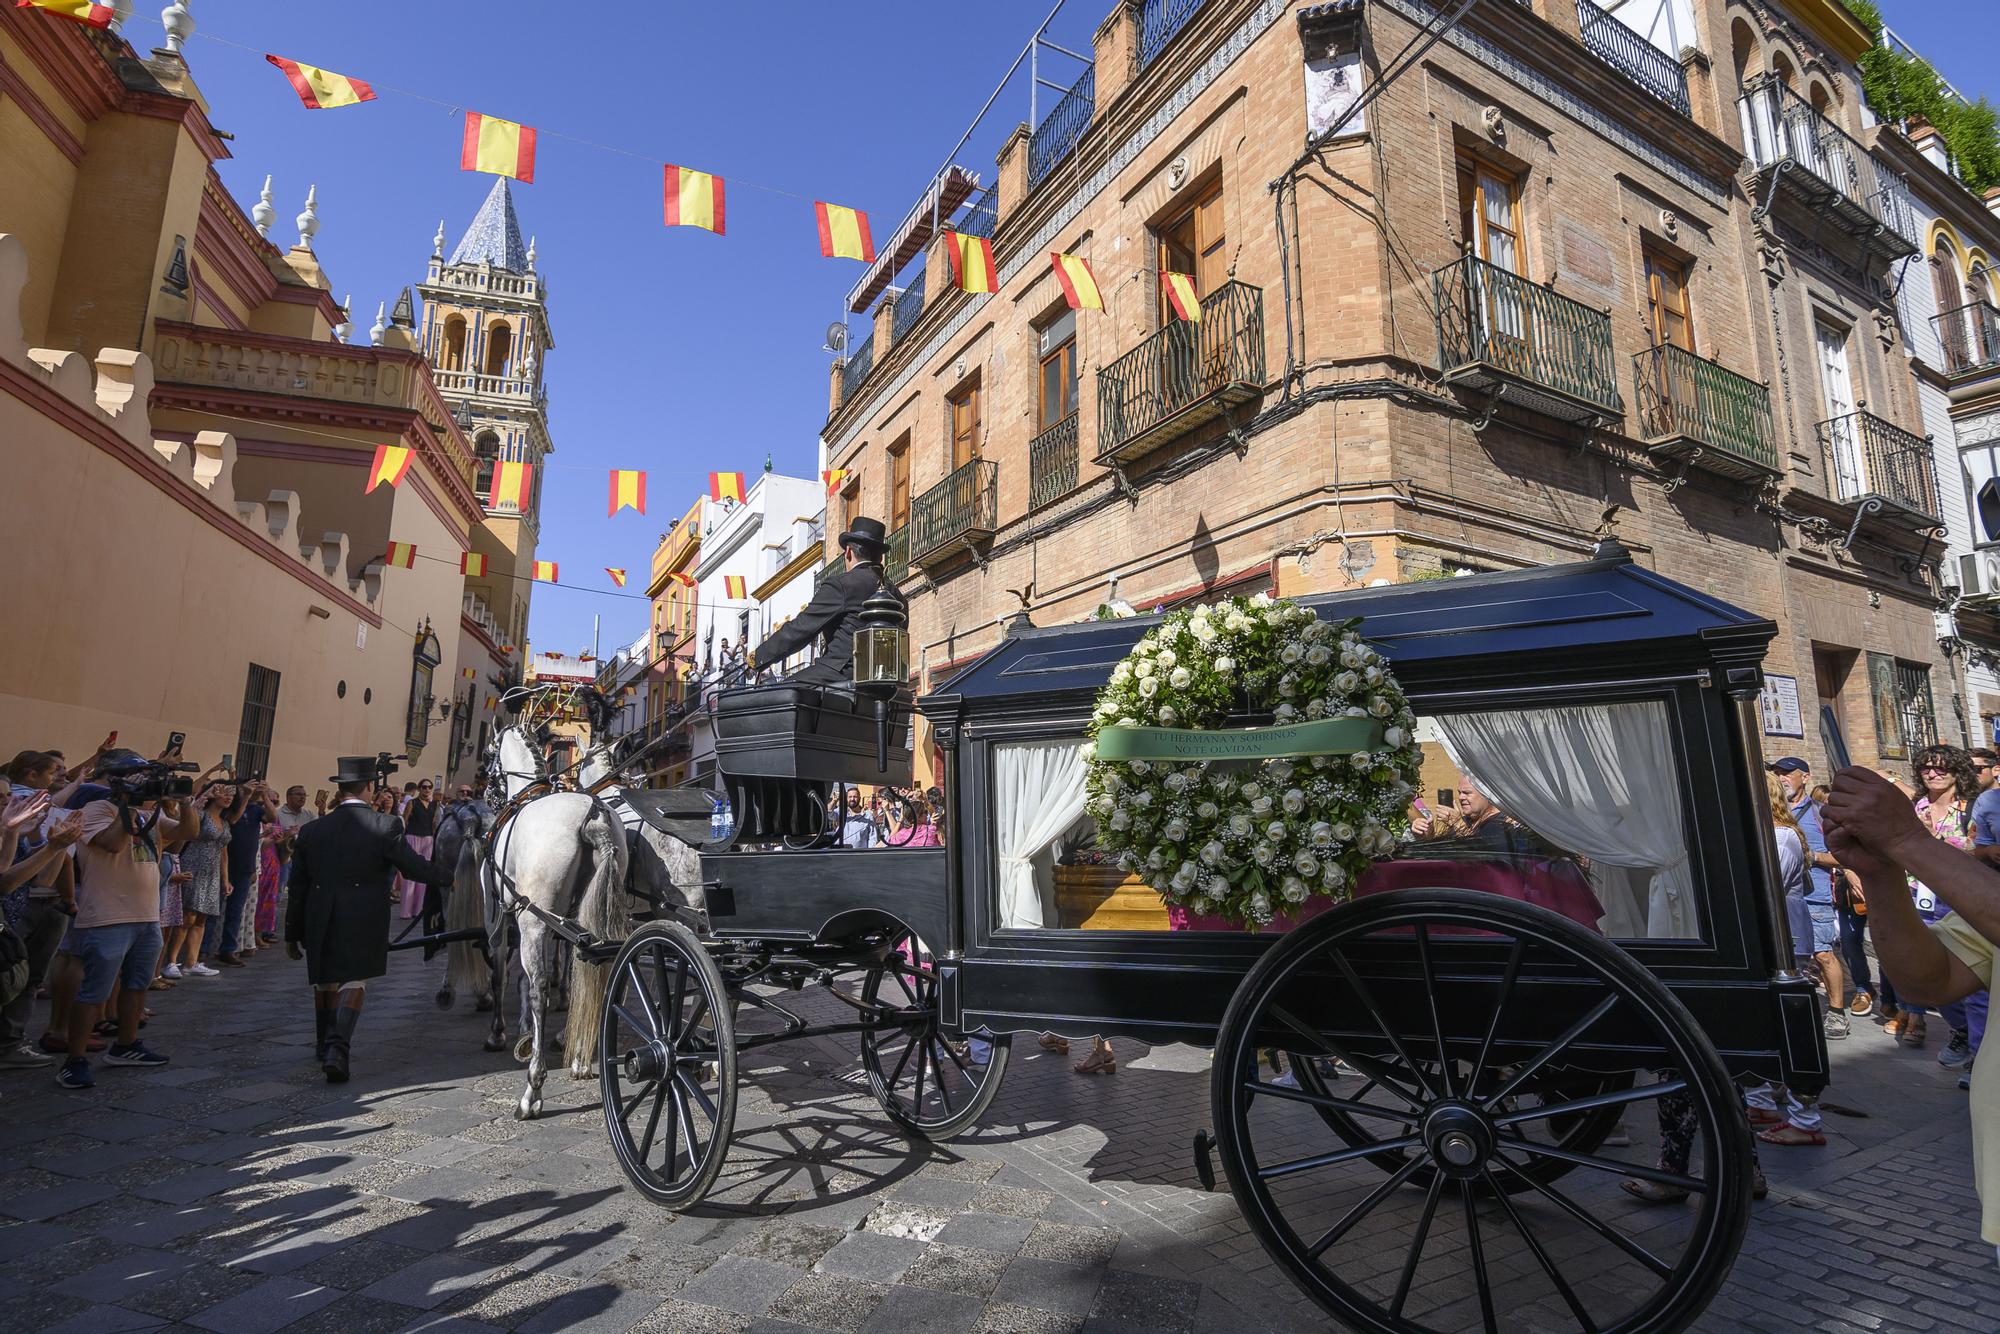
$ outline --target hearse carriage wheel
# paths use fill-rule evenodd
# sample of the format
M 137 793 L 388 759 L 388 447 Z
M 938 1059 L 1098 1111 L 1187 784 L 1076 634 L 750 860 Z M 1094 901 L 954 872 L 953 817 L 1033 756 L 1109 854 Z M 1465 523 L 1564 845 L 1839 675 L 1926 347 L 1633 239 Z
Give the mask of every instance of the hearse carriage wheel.
M 1618 1334 L 1682 1330 L 1700 1313 L 1726 1278 L 1747 1226 L 1752 1152 L 1738 1093 L 1711 1044 L 1669 989 L 1611 942 L 1543 908 L 1476 891 L 1441 889 L 1385 892 L 1318 916 L 1276 943 L 1243 978 L 1222 1020 L 1210 1084 L 1217 1145 L 1238 1206 L 1266 1249 L 1322 1308 L 1354 1328 L 1375 1331 L 1566 1329 Z M 1562 1071 L 1614 1046 L 1648 1047 L 1664 1074 L 1627 1089 L 1565 1098 L 1561 1078 L 1543 1082 L 1543 1099 L 1521 1098 L 1547 1071 Z M 1610 1107 L 1630 1109 L 1633 1146 L 1620 1158 L 1569 1147 L 1557 1136 L 1528 1137 L 1519 1128 Z M 1653 1110 L 1671 1093 L 1691 1126 L 1694 1149 L 1685 1175 L 1656 1168 Z M 1341 1060 L 1357 1074 L 1280 1086 L 1257 1062 L 1260 1047 Z M 1639 1205 L 1619 1187 L 1628 1178 L 1688 1192 L 1685 1202 L 1630 1220 Z M 1385 1126 L 1352 1144 L 1322 1117 L 1330 1110 Z M 1529 1167 L 1541 1158 L 1564 1162 L 1571 1170 L 1560 1187 Z M 1351 1095 L 1370 1081 L 1390 1097 L 1360 1102 Z
M 697 937 L 679 922 L 657 921 L 642 925 L 626 940 L 613 965 L 602 1023 L 600 1073 L 605 1122 L 614 1151 L 629 1181 L 653 1200 L 676 1210 L 696 1203 L 710 1190 L 724 1162 L 733 1128 L 737 1094 L 737 1061 L 731 1003 L 718 969 Z
M 913 934 L 899 930 L 890 936 L 880 962 L 868 971 L 862 987 L 862 1003 L 896 1013 L 896 1019 L 861 1035 L 861 1054 L 871 1090 L 889 1118 L 909 1137 L 938 1143 L 950 1140 L 978 1120 L 998 1092 L 1010 1054 L 1012 1035 L 960 1034 L 942 1027 L 940 986 L 929 956 Z

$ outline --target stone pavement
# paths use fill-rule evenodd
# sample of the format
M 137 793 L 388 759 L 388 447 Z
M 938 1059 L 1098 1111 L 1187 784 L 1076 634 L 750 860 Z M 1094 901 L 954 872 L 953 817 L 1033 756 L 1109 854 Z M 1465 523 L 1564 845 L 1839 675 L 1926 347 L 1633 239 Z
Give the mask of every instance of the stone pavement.
M 483 1015 L 437 1012 L 429 997 L 440 970 L 404 953 L 370 993 L 351 1085 L 331 1088 L 311 1063 L 303 969 L 266 950 L 244 970 L 158 995 L 148 1040 L 175 1059 L 166 1070 L 99 1069 L 94 1093 L 67 1093 L 45 1071 L 0 1073 L 0 1330 L 429 1331 L 531 1330 L 786 1331 L 1293 1330 L 1327 1325 L 1274 1270 L 1226 1192 L 1201 1192 L 1188 1146 L 1209 1117 L 1206 1052 L 1120 1041 L 1120 1073 L 1085 1080 L 1024 1038 L 983 1127 L 952 1146 L 915 1150 L 893 1135 L 866 1090 L 850 1044 L 767 1048 L 746 1059 L 736 1143 L 714 1200 L 678 1218 L 626 1190 L 605 1142 L 594 1085 L 552 1075 L 545 1119 L 525 1126 L 510 1119 L 522 1079 L 511 1059 L 480 1051 Z M 1773 1194 L 1759 1206 L 1731 1280 L 1697 1329 L 1992 1331 L 2000 1325 L 2000 1269 L 1977 1238 L 1964 1099 L 1927 1051 L 1896 1050 L 1865 1020 L 1836 1052 L 1835 1105 L 1826 1149 L 1764 1149 Z M 1440 1323 L 1464 1318 L 1463 1300 L 1427 1254 L 1419 1286 Z M 1679 1209 L 1628 1214 L 1631 1227 L 1671 1231 Z M 1651 1115 L 1632 1117 L 1636 1158 L 1646 1158 Z

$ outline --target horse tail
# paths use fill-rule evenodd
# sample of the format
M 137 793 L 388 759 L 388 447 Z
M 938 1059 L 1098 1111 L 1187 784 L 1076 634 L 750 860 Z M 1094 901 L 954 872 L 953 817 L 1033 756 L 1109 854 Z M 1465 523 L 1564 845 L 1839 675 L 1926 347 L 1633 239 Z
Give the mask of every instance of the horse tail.
M 588 852 L 589 877 L 578 907 L 578 921 L 591 935 L 604 942 L 621 942 L 631 931 L 631 914 L 625 886 L 625 849 L 623 829 L 613 813 L 600 801 L 593 801 L 593 809 L 580 831 Z M 578 957 L 572 963 L 569 993 L 569 1006 L 565 1040 L 573 1076 L 587 1077 L 595 1059 L 601 1017 L 608 985 L 608 964 L 591 964 Z
M 452 889 L 446 900 L 446 929 L 451 932 L 470 929 L 485 930 L 484 895 L 479 868 L 484 854 L 484 838 L 476 834 L 469 834 L 462 840 L 455 868 Z M 477 996 L 489 988 L 491 981 L 481 940 L 454 940 L 448 947 L 447 983 L 454 990 Z

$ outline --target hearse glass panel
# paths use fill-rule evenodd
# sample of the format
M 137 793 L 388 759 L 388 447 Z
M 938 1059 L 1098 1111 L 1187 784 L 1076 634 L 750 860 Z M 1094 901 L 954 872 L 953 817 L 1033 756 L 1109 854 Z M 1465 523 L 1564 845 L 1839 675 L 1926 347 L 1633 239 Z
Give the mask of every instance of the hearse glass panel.
M 1696 941 L 1705 934 L 1696 882 L 1693 829 L 1672 695 L 1592 701 L 1420 709 L 1417 739 L 1424 754 L 1419 788 L 1405 812 L 1395 853 L 1371 867 L 1355 892 L 1438 887 L 1470 888 L 1535 902 L 1618 940 Z M 1084 787 L 1091 742 L 1067 737 L 1024 740 L 996 739 L 991 747 L 995 839 L 993 928 L 999 931 L 1233 931 L 1227 922 L 1164 903 L 1157 889 L 1173 872 L 1169 825 L 1215 819 L 1210 810 L 1226 801 L 1212 786 L 1222 764 L 1180 766 L 1192 783 L 1182 792 L 1140 806 L 1128 794 L 1103 816 L 1153 835 L 1155 851 L 1126 866 L 1101 846 Z M 1345 757 L 1295 761 L 1288 779 L 1261 795 L 1272 803 L 1268 812 L 1244 815 L 1209 854 L 1238 866 L 1265 865 L 1281 931 L 1330 904 L 1319 898 L 1290 913 L 1277 888 L 1287 876 L 1315 879 L 1318 864 L 1277 866 L 1261 833 L 1273 820 L 1290 821 L 1284 795 L 1339 776 Z

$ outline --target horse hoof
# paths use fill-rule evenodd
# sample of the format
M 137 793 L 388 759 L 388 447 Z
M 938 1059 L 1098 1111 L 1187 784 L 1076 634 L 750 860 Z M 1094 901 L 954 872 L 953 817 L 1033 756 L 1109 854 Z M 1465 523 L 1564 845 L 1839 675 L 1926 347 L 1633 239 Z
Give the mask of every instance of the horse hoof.
M 504 1039 L 487 1038 L 483 1043 L 483 1049 L 489 1052 L 498 1052 L 506 1050 L 507 1045 Z
M 524 1101 L 516 1106 L 514 1114 L 517 1120 L 531 1120 L 539 1118 L 542 1103 L 538 1100 L 532 1103 Z
M 436 1006 L 441 1010 L 450 1010 L 454 1004 L 455 996 L 451 988 L 441 988 L 434 996 Z
M 490 997 L 483 995 L 477 998 L 475 1005 L 476 1012 L 491 1012 L 493 1008 L 493 1003 Z
M 532 1038 L 524 1035 L 516 1043 L 514 1049 L 514 1056 L 517 1062 L 525 1063 L 529 1061 L 533 1054 Z

